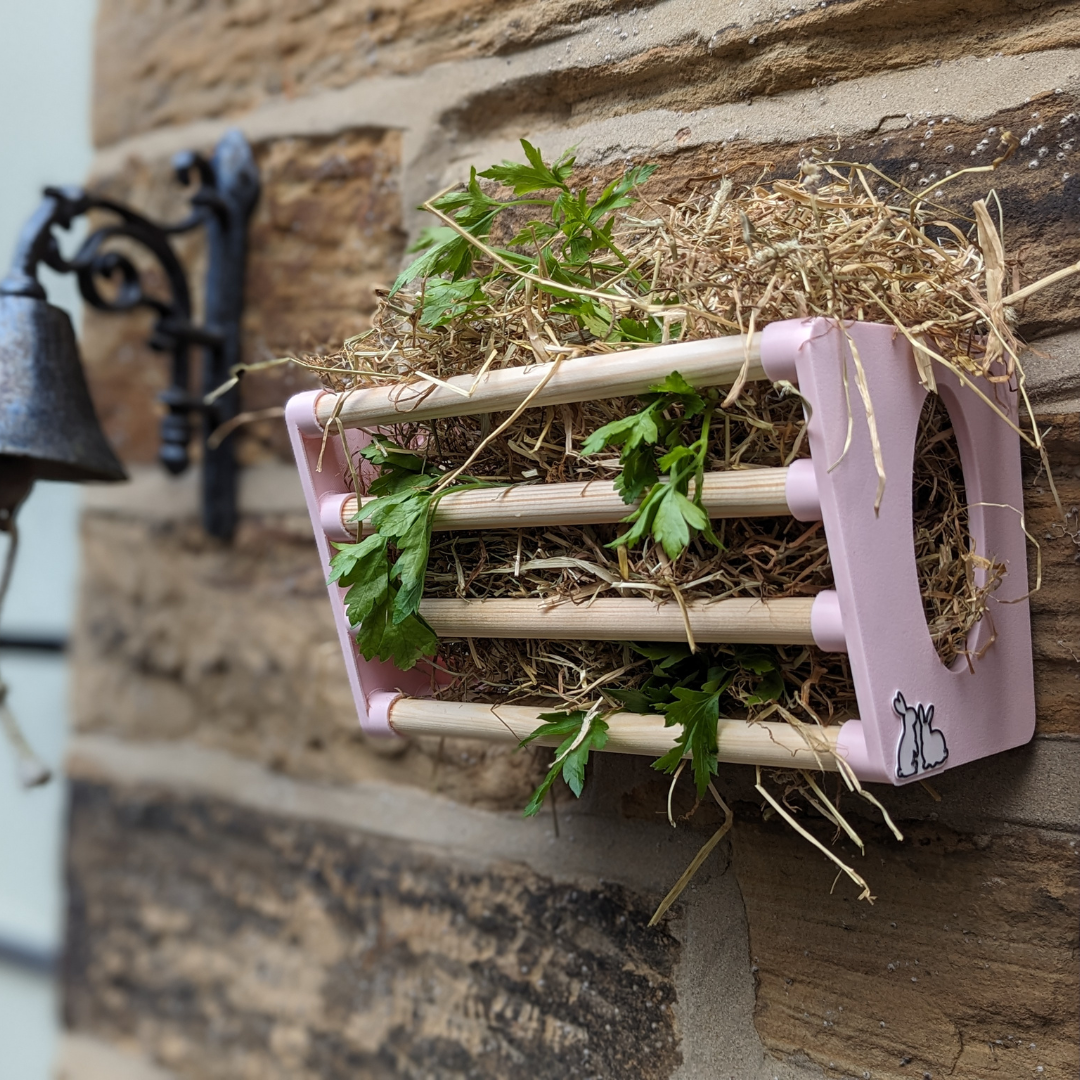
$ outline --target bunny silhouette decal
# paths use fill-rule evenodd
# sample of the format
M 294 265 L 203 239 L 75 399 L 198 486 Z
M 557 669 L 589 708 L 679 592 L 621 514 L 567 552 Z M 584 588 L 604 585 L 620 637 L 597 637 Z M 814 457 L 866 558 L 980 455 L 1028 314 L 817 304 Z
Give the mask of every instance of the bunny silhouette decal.
M 932 726 L 935 706 L 909 705 L 898 690 L 893 701 L 893 707 L 903 724 L 897 754 L 896 774 L 898 778 L 908 778 L 942 765 L 948 759 L 948 750 L 944 734 Z

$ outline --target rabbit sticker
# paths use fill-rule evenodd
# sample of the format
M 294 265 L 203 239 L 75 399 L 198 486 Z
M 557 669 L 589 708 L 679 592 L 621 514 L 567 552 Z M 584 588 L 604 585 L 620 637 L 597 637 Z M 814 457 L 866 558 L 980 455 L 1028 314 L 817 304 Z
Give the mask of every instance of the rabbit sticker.
M 899 779 L 908 778 L 942 765 L 948 759 L 948 751 L 944 734 L 932 726 L 935 706 L 909 705 L 898 690 L 893 701 L 893 707 L 903 724 L 897 752 L 896 774 Z

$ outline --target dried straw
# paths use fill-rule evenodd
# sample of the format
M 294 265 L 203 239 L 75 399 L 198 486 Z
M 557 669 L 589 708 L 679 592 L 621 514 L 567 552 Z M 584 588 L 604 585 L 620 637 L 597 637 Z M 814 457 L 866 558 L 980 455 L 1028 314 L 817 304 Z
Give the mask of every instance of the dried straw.
M 796 178 L 736 186 L 730 178 L 714 177 L 679 201 L 644 200 L 617 221 L 613 235 L 628 264 L 597 269 L 594 288 L 575 291 L 599 301 L 610 318 L 655 319 L 667 341 L 752 333 L 772 321 L 807 317 L 891 323 L 912 342 L 922 383 L 935 391 L 935 364 L 953 371 L 1000 414 L 998 406 L 969 382 L 972 375 L 1018 384 L 1025 403 L 1013 304 L 1063 274 L 1004 296 L 1007 269 L 999 232 L 985 203 L 976 204 L 974 222 L 936 204 L 941 183 L 917 197 L 867 165 L 809 161 Z M 425 595 L 449 597 L 530 597 L 545 603 L 585 603 L 602 594 L 687 600 L 699 596 L 792 596 L 813 594 L 833 581 L 823 529 L 786 519 L 734 519 L 720 524 L 723 551 L 699 541 L 673 563 L 652 543 L 629 551 L 606 548 L 617 527 L 589 526 L 435 534 Z M 372 329 L 332 355 L 301 359 L 334 391 L 387 384 L 437 384 L 452 376 L 635 347 L 607 342 L 583 330 L 575 318 L 552 311 L 540 277 L 516 272 L 485 288 L 491 303 L 442 327 L 424 327 L 419 319 L 422 294 L 380 292 Z M 966 654 L 966 642 L 1004 572 L 989 552 L 971 551 L 962 470 L 947 414 L 931 392 L 916 444 L 913 510 L 917 566 L 928 626 L 943 663 Z M 641 407 L 633 398 L 398 424 L 389 435 L 422 451 L 434 467 L 511 482 L 551 483 L 615 477 L 617 458 L 579 454 L 584 438 L 601 425 Z M 454 699 L 504 701 L 570 708 L 617 704 L 610 691 L 632 689 L 649 676 L 650 663 L 622 642 L 445 641 L 438 664 L 453 676 L 437 693 Z M 796 392 L 740 380 L 726 397 L 710 435 L 709 470 L 785 465 L 807 453 L 802 404 Z M 846 658 L 808 648 L 773 649 L 786 688 L 781 702 L 742 709 L 749 721 L 776 712 L 796 725 L 838 722 L 853 714 L 855 698 Z M 826 794 L 805 776 L 791 774 L 781 800 L 759 787 L 768 804 L 790 821 L 792 793 L 851 836 L 851 830 Z M 493 249 L 473 239 L 480 273 L 495 264 L 513 270 Z M 1019 434 L 1042 449 L 1029 407 Z M 856 385 L 875 440 L 873 405 L 859 376 Z M 1006 133 L 996 168 L 1016 144 Z M 455 229 L 457 225 L 429 204 L 424 207 Z M 868 897 L 865 881 L 842 866 Z
M 892 322 L 914 342 L 924 384 L 934 388 L 933 364 L 998 380 L 1019 377 L 1018 346 L 1002 285 L 1005 270 L 1000 239 L 984 203 L 977 206 L 974 240 L 934 203 L 913 197 L 866 166 L 809 162 L 797 178 L 736 188 L 729 177 L 672 205 L 644 201 L 616 224 L 615 237 L 630 266 L 604 272 L 589 295 L 604 297 L 612 316 L 657 317 L 671 340 L 746 333 L 775 320 L 806 316 Z M 446 597 L 532 597 L 547 603 L 587 603 L 598 595 L 645 595 L 657 600 L 750 595 L 766 598 L 812 594 L 832 583 L 823 531 L 788 519 L 740 519 L 721 523 L 722 552 L 700 541 L 673 563 L 652 544 L 621 555 L 606 547 L 617 527 L 588 526 L 438 535 L 432 549 L 425 594 Z M 335 390 L 397 382 L 412 384 L 554 358 L 608 352 L 617 347 L 583 332 L 575 319 L 550 311 L 551 299 L 519 276 L 488 287 L 491 305 L 441 328 L 423 327 L 419 318 L 420 295 L 381 293 L 372 331 L 348 342 L 339 354 L 307 360 Z M 615 477 L 616 457 L 582 457 L 578 450 L 588 432 L 639 407 L 633 398 L 505 413 L 398 424 L 391 437 L 423 448 L 434 467 L 511 482 L 542 483 Z M 1003 572 L 989 553 L 971 551 L 959 454 L 943 407 L 924 412 L 916 453 L 914 518 L 916 559 L 930 634 L 944 663 L 960 656 Z M 648 663 L 630 661 L 619 643 L 447 642 L 440 662 L 457 677 L 441 694 L 474 700 L 515 700 L 577 707 L 591 694 L 631 688 L 648 676 Z M 711 438 L 709 468 L 719 470 L 781 465 L 806 454 L 802 405 L 797 395 L 758 383 L 733 386 Z M 797 711 L 825 720 L 849 714 L 855 699 L 844 660 L 805 650 L 776 650 Z M 501 258 L 478 242 L 478 266 Z M 632 285 L 631 271 L 649 284 L 645 293 Z

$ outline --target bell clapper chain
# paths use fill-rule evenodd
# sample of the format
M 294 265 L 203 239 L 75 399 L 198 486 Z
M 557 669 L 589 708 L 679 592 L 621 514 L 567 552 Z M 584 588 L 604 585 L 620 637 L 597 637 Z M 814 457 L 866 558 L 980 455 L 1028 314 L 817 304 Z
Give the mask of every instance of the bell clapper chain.
M 38 756 L 28 742 L 16 718 L 7 705 L 8 687 L 0 675 L 0 725 L 17 760 L 18 776 L 24 788 L 28 789 L 48 783 L 52 777 L 52 772 Z M 18 533 L 13 509 L 0 507 L 0 531 L 7 532 L 9 537 L 2 573 L 0 577 L 0 609 L 3 604 L 10 583 L 18 545 Z

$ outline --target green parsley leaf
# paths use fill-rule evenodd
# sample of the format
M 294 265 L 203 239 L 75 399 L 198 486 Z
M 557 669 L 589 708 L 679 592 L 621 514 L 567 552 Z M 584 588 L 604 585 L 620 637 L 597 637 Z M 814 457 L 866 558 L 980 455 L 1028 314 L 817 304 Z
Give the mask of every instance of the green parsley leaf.
M 740 667 L 758 675 L 763 675 L 776 670 L 775 660 L 767 654 L 756 650 L 752 648 L 736 648 L 735 659 Z
M 587 713 L 580 710 L 568 713 L 545 713 L 538 718 L 545 722 L 518 744 L 523 747 L 539 737 L 567 735 L 556 751 L 552 766 L 545 778 L 538 787 L 523 812 L 526 817 L 533 816 L 539 811 L 545 797 L 560 773 L 576 797 L 580 797 L 584 784 L 584 774 L 590 750 L 602 750 L 608 739 L 608 725 L 601 717 L 594 716 L 585 731 L 583 725 Z
M 763 704 L 781 699 L 784 689 L 784 680 L 781 672 L 775 669 L 766 673 L 757 685 L 752 693 L 745 698 L 745 705 Z
M 664 404 L 665 408 L 677 402 L 683 405 L 685 418 L 689 419 L 701 413 L 706 405 L 706 401 L 678 371 L 674 371 L 659 383 L 655 384 L 649 388 L 649 393 L 663 395 L 667 400 Z
M 618 340 L 632 342 L 659 344 L 662 339 L 662 323 L 653 318 L 648 318 L 640 321 L 630 318 L 621 318 L 616 321 L 619 334 Z
M 659 467 L 664 473 L 668 472 L 681 461 L 691 458 L 696 459 L 697 456 L 692 448 L 682 444 L 675 446 L 659 460 Z
M 389 295 L 393 296 L 416 279 L 422 279 L 449 272 L 457 277 L 465 275 L 471 269 L 473 248 L 466 239 L 449 226 L 426 230 L 430 240 L 427 250 L 402 271 L 395 280 Z
M 700 531 L 708 527 L 707 514 L 669 483 L 659 487 L 660 494 L 656 511 L 652 524 L 652 533 L 670 559 L 676 559 L 688 546 L 692 529 Z
M 394 603 L 393 622 L 399 624 L 418 611 L 420 601 L 422 596 L 430 546 L 431 529 L 427 507 L 431 497 L 425 493 L 423 507 L 406 533 L 398 538 L 397 543 L 400 553 L 391 571 L 391 578 L 400 583 Z
M 423 470 L 425 463 L 423 456 L 413 450 L 401 447 L 380 437 L 376 437 L 360 450 L 361 457 L 380 468 L 402 469 L 412 472 L 419 472 Z
M 347 589 L 344 600 L 347 616 L 351 625 L 358 625 L 368 618 L 370 614 L 385 602 L 389 586 L 389 567 L 386 553 L 387 539 L 374 532 L 358 544 L 342 545 L 338 555 L 331 561 L 330 582 Z
M 679 643 L 664 643 L 660 644 L 640 643 L 629 643 L 631 648 L 641 656 L 656 661 L 656 669 L 665 670 L 682 661 L 689 659 L 694 655 L 687 645 Z
M 429 328 L 444 325 L 459 317 L 472 308 L 481 306 L 488 303 L 488 298 L 483 291 L 483 281 L 477 278 L 465 278 L 460 280 L 430 279 L 425 287 L 420 321 L 421 325 Z
M 629 169 L 623 176 L 607 186 L 593 205 L 590 212 L 592 219 L 598 222 L 602 217 L 619 209 L 633 204 L 636 200 L 628 195 L 631 190 L 648 180 L 658 167 L 654 163 Z
M 681 729 L 675 747 L 652 764 L 655 769 L 673 774 L 684 756 L 689 752 L 698 796 L 704 797 L 711 776 L 717 772 L 717 732 L 719 713 L 720 692 L 709 693 L 679 687 L 672 691 L 676 700 L 665 708 L 665 726 L 681 725 Z
M 368 495 L 375 496 L 394 494 L 405 489 L 426 487 L 435 484 L 439 478 L 436 474 L 424 474 L 427 463 L 424 457 L 417 453 L 381 439 L 376 439 L 360 451 L 361 457 L 380 469 L 380 475 L 374 479 L 368 487 Z M 364 520 L 371 512 L 370 508 L 353 520 Z
M 341 582 L 342 578 L 351 575 L 358 562 L 367 557 L 371 551 L 374 545 L 368 543 L 372 537 L 368 537 L 365 541 L 357 543 L 332 543 L 339 553 L 331 559 L 330 566 L 331 571 L 328 583 Z
M 389 495 L 381 497 L 365 505 L 364 511 L 372 507 L 368 515 L 375 530 L 380 534 L 390 539 L 400 540 L 410 534 L 417 520 L 422 516 L 427 514 L 432 496 L 426 491 L 406 488 Z
M 390 586 L 382 602 L 372 608 L 360 625 L 356 637 L 357 646 L 366 659 L 392 660 L 403 671 L 413 667 L 422 656 L 434 656 L 438 650 L 438 638 L 428 624 L 418 615 L 412 615 L 398 624 L 393 621 L 392 614 L 396 591 Z
M 575 158 L 566 151 L 551 168 L 544 162 L 540 151 L 526 140 L 522 138 L 521 145 L 529 164 L 505 161 L 500 165 L 493 166 L 479 174 L 482 178 L 491 179 L 512 188 L 516 196 L 538 191 L 563 187 L 573 168 Z
M 583 445 L 582 453 L 586 455 L 596 454 L 609 446 L 622 446 L 633 449 L 644 443 L 654 444 L 658 438 L 658 430 L 656 420 L 657 404 L 652 404 L 635 414 L 610 422 L 590 434 Z
M 656 701 L 645 689 L 626 689 L 608 688 L 606 692 L 622 704 L 623 708 L 628 711 L 640 714 L 653 714 Z

